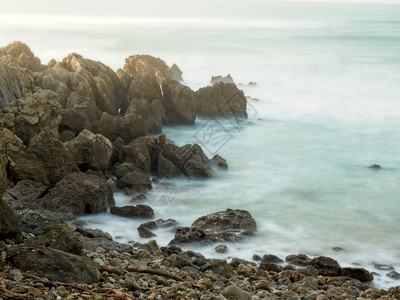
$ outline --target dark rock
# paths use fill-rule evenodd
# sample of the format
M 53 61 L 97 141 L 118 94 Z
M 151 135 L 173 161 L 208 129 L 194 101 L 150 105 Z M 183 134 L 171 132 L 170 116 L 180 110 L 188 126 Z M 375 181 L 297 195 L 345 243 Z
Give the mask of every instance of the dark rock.
M 211 259 L 209 262 L 200 268 L 200 271 L 204 272 L 208 270 L 212 271 L 215 274 L 221 276 L 225 279 L 227 279 L 231 278 L 234 274 L 233 267 L 224 260 L 218 259 Z
M 210 161 L 211 165 L 215 165 L 222 169 L 228 169 L 228 165 L 226 160 L 219 155 L 217 153 Z
M 60 250 L 66 252 L 78 255 L 82 255 L 83 245 L 81 241 L 73 234 L 73 230 L 67 225 L 65 224 L 47 223 L 35 229 L 33 232 L 36 236 L 27 240 L 27 244 L 32 246 L 39 247 L 49 247 Z
M 119 164 L 115 166 L 115 174 L 117 178 L 117 180 L 121 179 L 124 176 L 132 172 L 143 172 L 142 170 L 137 167 L 132 163 L 127 162 L 125 163 Z
M 109 139 L 114 140 L 119 137 L 123 139 L 127 143 L 128 143 L 137 138 L 146 135 L 147 133 L 146 127 L 143 119 L 137 112 L 132 112 L 123 116 L 116 116 L 105 113 L 102 114 L 100 120 L 93 125 L 93 132 L 103 135 Z
M 6 159 L 3 145 L 2 130 L 3 123 L 2 122 L 2 116 L 0 111 L 0 166 L 0 240 L 11 239 L 17 241 L 17 242 L 22 241 L 22 234 L 20 230 L 20 225 L 16 217 L 10 207 L 3 201 L 2 197 L 6 189 L 7 176 L 6 171 Z
M 262 258 L 258 255 L 256 254 L 254 254 L 252 258 L 254 261 L 261 261 Z
M 267 271 L 271 271 L 279 273 L 280 272 L 283 270 L 283 267 L 274 263 L 268 262 L 261 262 L 259 268 L 259 269 Z
M 261 262 L 264 263 L 280 263 L 284 261 L 277 256 L 272 254 L 266 254 L 262 257 Z
M 14 133 L 7 129 L 3 129 L 3 137 L 9 164 L 10 174 L 12 175 L 11 179 L 18 181 L 26 179 L 34 181 L 40 182 L 46 185 L 54 185 L 66 175 L 78 170 L 71 154 L 62 142 L 58 139 L 58 134 L 48 131 L 42 131 L 37 135 L 31 139 L 28 148 L 23 144 L 22 140 L 17 137 Z
M 312 266 L 307 266 L 305 267 L 297 268 L 296 270 L 300 273 L 306 276 L 317 277 L 319 271 L 314 267 Z
M 394 270 L 394 267 L 392 265 L 388 265 L 380 264 L 375 263 L 374 266 L 376 269 L 386 271 L 390 271 Z
M 174 63 L 170 68 L 170 71 L 172 75 L 172 78 L 177 81 L 182 82 L 183 80 L 182 76 L 182 72 L 178 66 Z
M 370 165 L 369 168 L 374 169 L 378 169 L 376 170 L 381 169 L 383 168 L 378 164 L 372 164 L 374 165 Z
M 61 119 L 60 110 L 61 108 L 58 99 L 57 94 L 49 90 L 39 90 L 38 92 L 26 96 L 10 103 L 3 111 L 4 127 L 10 130 L 15 134 L 27 145 L 34 136 L 38 135 L 41 131 L 46 130 L 56 134 L 58 133 L 58 126 Z
M 400 286 L 395 286 L 397 287 L 392 287 L 388 289 L 388 297 L 391 297 L 393 299 L 400 299 Z
M 14 199 L 23 201 L 27 201 L 37 199 L 39 198 L 47 191 L 48 187 L 42 183 L 30 180 L 22 180 L 17 183 L 14 187 L 8 190 L 8 192 Z
M 162 178 L 171 178 L 177 176 L 181 173 L 180 169 L 171 161 L 166 158 L 163 154 L 160 154 L 158 158 L 157 171 L 159 177 Z
M 214 173 L 210 166 L 209 160 L 204 153 L 200 146 L 196 145 L 186 145 L 182 147 L 179 147 L 168 142 L 165 147 L 163 154 L 163 156 L 175 165 L 183 175 L 190 177 L 210 177 L 214 176 Z M 161 174 L 167 173 L 170 171 L 161 171 Z M 176 171 L 172 171 L 171 174 Z M 160 168 L 162 170 L 161 165 Z
M 188 266 L 192 266 L 191 260 L 190 259 L 187 255 L 177 254 L 172 254 L 164 259 L 162 263 L 163 265 L 168 267 L 181 269 Z
M 95 263 L 90 259 L 51 248 L 43 247 L 34 247 L 39 250 L 33 251 L 22 251 L 27 248 L 23 246 L 15 246 L 7 251 L 10 263 L 17 268 L 24 272 L 31 272 L 37 276 L 46 278 L 52 281 L 71 283 L 91 284 L 99 281 L 101 275 Z
M 11 102 L 23 96 L 21 88 L 21 84 L 16 74 L 12 68 L 6 65 L 0 61 L 0 110 L 4 108 Z
M 142 170 L 138 169 L 137 171 L 133 171 L 124 175 L 123 177 L 117 180 L 117 188 L 120 189 L 128 188 L 135 189 L 139 188 L 139 190 L 142 188 L 150 188 L 152 187 L 151 182 L 149 178 L 146 174 L 144 174 Z
M 214 213 L 200 218 L 193 223 L 191 227 L 178 227 L 176 230 L 174 239 L 169 244 L 173 244 L 198 242 L 209 243 L 219 241 L 228 241 L 233 242 L 246 235 L 251 235 L 255 233 L 256 229 L 256 224 L 253 218 L 247 211 L 226 209 L 226 211 Z
M 341 247 L 333 247 L 332 250 L 338 252 L 345 251 L 345 249 Z
M 400 275 L 399 273 L 395 271 L 392 271 L 388 273 L 387 272 L 386 276 L 390 277 L 390 278 L 398 280 L 400 279 Z
M 42 198 L 44 208 L 58 212 L 71 213 L 77 215 L 96 213 L 106 210 L 107 206 L 115 204 L 112 189 L 105 180 L 95 176 L 77 172 L 68 175 L 58 182 L 54 188 L 52 188 L 46 196 Z
M 154 213 L 153 209 L 149 206 L 145 205 L 138 205 L 134 206 L 127 206 L 121 207 L 111 206 L 109 211 L 113 214 L 125 217 L 138 218 L 152 218 L 154 217 Z
M 158 257 L 162 256 L 163 253 L 156 241 L 157 240 L 152 240 L 147 243 L 143 244 L 138 243 L 137 246 L 138 249 L 146 250 L 153 256 Z
M 132 141 L 127 145 L 122 147 L 120 153 L 119 158 L 119 162 L 132 163 L 138 168 L 142 170 L 145 174 L 150 175 L 151 167 L 151 162 L 149 149 L 148 142 L 154 138 L 150 137 L 141 137 Z
M 212 86 L 208 86 L 200 89 L 195 93 L 197 101 L 197 111 L 198 115 L 215 117 L 219 116 L 232 117 L 242 117 L 247 118 L 247 110 L 246 112 L 247 101 L 243 92 L 237 88 L 235 84 L 219 82 Z
M 328 276 L 337 276 L 341 275 L 341 268 L 337 261 L 331 258 L 322 256 L 321 256 L 314 258 L 310 261 L 310 265 L 315 267 L 318 271 L 319 275 Z
M 372 281 L 374 278 L 372 274 L 367 270 L 363 268 L 352 268 L 344 267 L 346 268 L 342 268 L 341 273 L 342 276 L 346 276 L 348 277 L 357 279 L 363 282 Z
M 231 75 L 229 74 L 228 73 L 225 77 L 219 75 L 217 76 L 212 76 L 211 81 L 210 79 L 210 84 L 213 85 L 216 83 L 220 82 L 227 83 L 235 83 Z
M 144 238 L 148 238 L 156 236 L 154 233 L 153 233 L 148 229 L 144 227 L 140 226 L 137 229 L 140 237 Z
M 83 130 L 77 137 L 70 141 L 65 143 L 65 145 L 69 150 L 72 154 L 75 161 L 77 165 L 82 171 L 86 171 L 87 169 L 98 170 L 106 171 L 109 165 L 113 149 L 111 142 L 105 137 L 99 134 L 94 134 L 87 130 Z
M 306 255 L 304 254 L 300 254 L 296 255 L 288 255 L 285 260 L 289 263 L 300 266 L 308 266 L 310 262 L 311 259 Z
M 74 133 L 72 131 L 68 130 L 62 130 L 64 131 L 60 132 L 60 138 L 63 142 L 67 142 L 73 140 L 75 137 Z
M 223 245 L 219 245 L 215 247 L 215 251 L 218 253 L 226 253 L 228 249 L 227 246 L 228 245 L 221 244 Z
M 129 253 L 133 253 L 133 247 L 130 245 L 117 242 L 113 240 L 110 234 L 104 232 L 99 229 L 88 229 L 76 228 L 74 233 L 83 243 L 83 248 L 88 251 L 93 252 L 99 249 L 102 249 L 107 252 L 112 251 L 116 251 L 120 253 L 124 253 L 125 252 Z
M 181 84 L 177 81 L 172 79 L 167 79 L 162 82 L 162 87 L 164 98 L 163 104 L 165 108 L 166 112 L 166 116 L 169 124 L 194 124 L 196 117 L 196 112 L 197 108 L 195 94 L 190 88 L 186 86 Z

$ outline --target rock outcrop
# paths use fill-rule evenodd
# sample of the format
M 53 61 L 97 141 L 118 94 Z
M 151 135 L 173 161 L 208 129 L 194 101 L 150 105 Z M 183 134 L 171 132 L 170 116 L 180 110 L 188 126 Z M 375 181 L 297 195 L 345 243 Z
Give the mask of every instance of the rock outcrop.
M 41 200 L 44 208 L 57 212 L 70 213 L 77 215 L 96 213 L 106 210 L 107 206 L 115 204 L 112 189 L 105 180 L 93 175 L 88 175 L 84 173 L 75 172 L 68 175 L 58 182 L 55 187 L 50 190 Z
M 46 66 L 42 65 L 40 59 L 35 56 L 29 47 L 25 44 L 19 41 L 16 41 L 12 43 L 0 48 L 0 60 L 10 66 L 29 69 L 32 72 L 45 70 Z
M 96 264 L 91 259 L 73 254 L 68 253 L 48 247 L 35 247 L 37 251 L 23 251 L 25 249 L 23 245 L 10 248 L 7 253 L 10 258 L 9 261 L 14 266 L 25 272 L 31 272 L 40 277 L 46 278 L 52 281 L 71 283 L 76 283 L 91 284 L 99 281 L 101 276 Z
M 192 242 L 201 243 L 208 243 L 220 241 L 228 241 L 232 242 L 236 241 L 244 236 L 254 235 L 256 231 L 256 223 L 248 211 L 241 210 L 235 210 L 229 209 L 223 211 L 204 216 L 196 220 L 191 227 L 177 227 L 174 239 L 169 244 L 194 243 Z
M 0 61 L 0 109 L 2 109 L 8 105 L 11 102 L 23 96 L 20 82 L 18 78 L 13 69 Z
M 111 143 L 107 138 L 102 135 L 98 134 L 94 134 L 87 130 L 83 130 L 77 137 L 72 140 L 65 143 L 65 145 L 72 154 L 75 161 L 77 165 L 82 171 L 86 171 L 87 169 L 104 171 L 108 168 L 113 151 L 113 147 Z
M 246 108 L 248 104 L 243 92 L 237 88 L 235 84 L 231 83 L 218 82 L 212 86 L 208 86 L 200 89 L 195 93 L 197 101 L 197 113 L 203 116 L 218 117 L 216 116 L 235 117 L 242 117 L 247 118 L 247 113 Z
M 160 83 L 162 83 L 164 79 L 173 78 L 173 75 L 166 63 L 162 59 L 158 58 L 148 55 L 132 55 L 125 59 L 125 63 L 123 69 L 127 73 L 134 76 L 141 73 L 148 73 L 156 78 L 156 80 Z
M 222 76 L 220 75 L 216 76 L 212 76 L 211 81 L 210 79 L 210 84 L 213 85 L 216 83 L 220 82 L 227 83 L 235 83 L 231 75 L 229 74 L 225 75 L 227 76 Z
M 11 209 L 2 199 L 2 197 L 6 189 L 6 179 L 7 181 L 6 172 L 6 163 L 7 163 L 4 151 L 2 133 L 2 116 L 0 111 L 0 240 L 11 239 L 18 241 L 22 241 L 22 235 L 20 230 L 20 226 L 16 217 Z
M 164 96 L 164 101 L 163 103 L 166 111 L 166 115 L 168 120 L 168 124 L 194 124 L 196 117 L 197 106 L 195 93 L 188 87 L 182 84 L 175 80 L 171 79 L 165 79 L 162 84 L 162 88 Z

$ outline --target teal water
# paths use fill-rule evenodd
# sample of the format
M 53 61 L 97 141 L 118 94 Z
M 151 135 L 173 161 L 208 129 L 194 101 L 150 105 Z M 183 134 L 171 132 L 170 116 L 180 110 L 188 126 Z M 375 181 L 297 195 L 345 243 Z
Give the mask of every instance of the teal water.
M 273 253 L 284 257 L 289 254 L 326 255 L 338 259 L 342 266 L 360 265 L 374 272 L 374 263 L 393 265 L 400 273 L 399 205 L 400 155 L 400 4 L 371 4 L 241 1 L 213 1 L 207 1 L 190 6 L 179 0 L 160 4 L 156 8 L 149 5 L 125 2 L 109 4 L 89 2 L 84 6 L 54 6 L 45 9 L 22 1 L 11 2 L 0 0 L 0 7 L 7 5 L 7 13 L 0 9 L 0 40 L 3 45 L 14 40 L 24 40 L 45 63 L 53 57 L 59 60 L 71 52 L 77 52 L 91 59 L 100 60 L 115 69 L 123 66 L 124 58 L 132 54 L 143 53 L 161 57 L 169 64 L 177 63 L 183 71 L 186 83 L 195 90 L 208 84 L 211 76 L 230 73 L 237 83 L 258 82 L 256 87 L 241 86 L 246 94 L 260 100 L 250 102 L 248 120 L 198 119 L 194 127 L 181 126 L 165 128 L 164 133 L 178 144 L 199 143 L 210 157 L 217 152 L 228 160 L 229 169 L 211 180 L 173 181 L 173 192 L 160 188 L 149 194 L 148 201 L 155 206 L 156 218 L 174 218 L 183 225 L 190 225 L 197 217 L 228 208 L 247 209 L 258 223 L 258 236 L 237 244 L 229 244 L 227 256 L 237 256 L 250 259 L 253 254 Z M 90 226 L 109 231 L 119 241 L 139 240 L 136 228 L 140 222 L 114 217 L 107 213 L 85 218 Z M 377 286 L 387 287 L 400 284 L 380 271 L 374 282 Z M 166 230 L 157 232 L 157 241 L 164 246 L 172 237 L 172 233 Z M 120 194 L 115 194 L 120 205 L 130 200 Z M 219 256 L 210 248 L 202 248 L 208 256 Z M 367 168 L 374 163 L 382 165 L 381 171 Z M 206 135 L 211 127 L 217 131 L 215 136 Z M 332 247 L 341 247 L 345 251 L 335 252 Z M 155 202 L 163 195 L 165 202 Z

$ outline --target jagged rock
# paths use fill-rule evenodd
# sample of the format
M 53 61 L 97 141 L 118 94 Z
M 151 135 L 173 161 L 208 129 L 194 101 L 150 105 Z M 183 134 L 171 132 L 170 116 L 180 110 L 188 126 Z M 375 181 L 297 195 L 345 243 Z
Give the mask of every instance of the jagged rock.
M 23 201 L 27 201 L 37 199 L 47 191 L 48 187 L 42 183 L 30 180 L 23 180 L 18 182 L 15 186 L 10 189 L 6 190 L 14 199 Z
M 248 211 L 238 210 L 226 209 L 228 210 L 207 215 L 196 220 L 191 227 L 178 227 L 175 232 L 175 237 L 169 244 L 192 243 L 192 242 L 209 243 L 219 241 L 227 241 L 234 242 L 244 236 L 255 234 L 256 228 L 256 223 Z
M 165 79 L 162 84 L 162 88 L 164 96 L 164 100 L 163 103 L 166 111 L 166 115 L 168 119 L 168 124 L 194 124 L 196 117 L 197 106 L 196 102 L 195 93 L 188 87 L 179 83 L 178 81 L 171 79 Z
M 174 63 L 170 68 L 171 76 L 172 74 L 172 79 L 177 80 L 175 81 L 183 82 L 182 73 L 182 72 L 178 66 Z
M 226 160 L 219 155 L 217 153 L 210 161 L 211 164 L 216 166 L 222 169 L 228 169 L 228 165 Z
M 363 268 L 352 268 L 346 267 L 341 269 L 341 275 L 360 280 L 362 282 L 372 281 L 374 278 L 373 274 L 367 270 Z
M 54 134 L 58 132 L 58 126 L 61 119 L 60 110 L 61 108 L 58 99 L 57 94 L 49 90 L 41 90 L 35 93 L 11 102 L 3 111 L 4 115 L 4 127 L 7 128 L 13 132 L 23 141 L 25 145 L 28 145 L 29 141 L 41 131 L 46 130 L 54 133 Z
M 219 75 L 217 76 L 212 76 L 211 81 L 210 79 L 210 84 L 213 85 L 216 83 L 222 82 L 225 83 L 235 83 L 231 75 L 229 74 L 228 73 L 225 77 Z
M 159 83 L 168 78 L 173 78 L 173 75 L 169 68 L 163 60 L 149 55 L 132 55 L 125 59 L 125 63 L 123 69 L 127 73 L 134 76 L 141 73 L 148 73 L 156 78 Z
M 0 61 L 0 110 L 7 106 L 11 102 L 23 96 L 20 82 L 17 76 L 12 68 L 6 65 Z
M 341 273 L 341 268 L 337 261 L 331 258 L 323 256 L 319 256 L 319 257 L 314 258 L 310 261 L 310 265 L 315 267 L 318 271 L 319 275 L 328 276 L 339 276 Z
M 171 161 L 166 158 L 163 154 L 160 154 L 158 158 L 157 171 L 159 177 L 162 178 L 171 178 L 177 176 L 181 173 L 180 169 Z
M 60 181 L 42 199 L 43 207 L 50 210 L 58 212 L 70 213 L 77 215 L 96 213 L 106 210 L 107 206 L 115 204 L 112 189 L 105 180 L 93 175 L 88 175 L 84 173 L 75 172 L 66 176 Z
M 151 102 L 145 98 L 136 99 L 131 102 L 126 113 L 135 115 L 136 114 L 140 115 L 143 119 L 146 127 L 146 131 L 150 134 L 161 133 L 163 120 L 165 124 L 166 122 L 165 109 L 163 105 L 161 100 L 155 100 Z
M 308 266 L 310 262 L 311 259 L 306 255 L 304 254 L 299 254 L 297 255 L 289 255 L 284 259 L 288 262 L 295 265 L 302 266 Z
M 2 197 L 6 189 L 6 182 L 7 178 L 6 169 L 6 158 L 4 152 L 2 132 L 2 125 L 3 127 L 2 119 L 1 110 L 0 113 L 0 167 L 0 240 L 11 239 L 18 241 L 22 241 L 22 235 L 20 230 L 20 226 L 18 222 L 16 217 L 11 209 L 2 199 Z
M 133 247 L 127 244 L 119 243 L 113 240 L 110 234 L 104 232 L 99 229 L 88 229 L 76 228 L 74 233 L 83 243 L 83 248 L 88 251 L 93 252 L 99 249 L 103 249 L 103 251 L 116 251 L 120 253 L 133 253 Z
M 119 179 L 117 181 L 117 188 L 120 189 L 130 188 L 131 189 L 137 189 L 141 190 L 143 188 L 151 188 L 151 182 L 149 178 L 146 174 L 144 174 L 142 170 L 138 169 L 138 170 L 133 171 L 126 174 Z
M 125 217 L 138 218 L 152 218 L 154 217 L 154 213 L 153 209 L 149 206 L 145 205 L 138 205 L 134 206 L 127 206 L 121 207 L 111 206 L 109 211 L 113 214 Z
M 151 166 L 151 162 L 148 143 L 154 138 L 150 137 L 141 137 L 132 141 L 127 145 L 122 147 L 119 157 L 119 161 L 122 162 L 131 163 L 144 172 L 145 174 L 150 175 Z
M 243 92 L 237 88 L 235 84 L 219 82 L 211 86 L 204 87 L 195 92 L 197 103 L 197 111 L 198 115 L 216 117 L 216 116 L 235 117 L 242 117 L 247 118 L 247 114 L 246 110 L 247 102 Z
M 156 236 L 155 234 L 150 231 L 150 230 L 159 228 L 164 227 L 169 227 L 178 225 L 177 221 L 170 219 L 167 220 L 159 219 L 155 221 L 151 221 L 144 223 L 143 223 L 137 228 L 140 236 L 146 238 Z
M 81 170 L 84 171 L 88 169 L 105 171 L 109 165 L 110 161 L 112 155 L 113 147 L 110 141 L 105 137 L 99 134 L 94 134 L 87 130 L 83 130 L 77 137 L 70 141 L 65 143 L 65 145 L 69 150 L 72 154 L 76 163 Z
M 9 163 L 10 174 L 12 179 L 17 181 L 27 179 L 40 182 L 46 185 L 53 185 L 69 173 L 78 170 L 71 154 L 64 144 L 59 140 L 58 135 L 48 131 L 43 131 L 31 139 L 28 147 L 10 130 L 3 128 L 3 135 L 6 152 Z
M 31 272 L 40 277 L 44 277 L 52 281 L 71 283 L 78 283 L 89 284 L 98 282 L 101 276 L 96 264 L 90 259 L 51 248 L 45 247 L 36 247 L 38 251 L 24 251 L 24 245 L 11 247 L 7 252 L 10 261 L 12 265 L 24 272 Z
M 144 227 L 140 226 L 137 229 L 140 237 L 145 238 L 155 237 L 156 235 L 153 233 L 148 229 Z
M 47 223 L 37 228 L 32 232 L 35 236 L 35 237 L 28 239 L 26 243 L 29 245 L 37 247 L 49 247 L 73 254 L 82 255 L 83 245 L 81 241 L 74 235 L 72 229 L 66 224 Z
M 16 42 L 11 43 L 4 47 L 0 47 L 0 60 L 9 65 L 16 66 L 22 68 L 26 68 L 32 71 L 40 71 L 45 69 L 46 67 L 42 65 L 40 59 L 35 56 L 27 45 L 19 41 L 14 41 Z
M 119 101 L 120 82 L 116 73 L 110 68 L 102 63 L 87 59 L 76 53 L 72 53 L 66 57 L 52 68 L 47 70 L 35 78 L 35 83 L 43 88 L 53 90 L 58 94 L 63 110 L 62 114 L 64 119 L 61 123 L 62 129 L 69 129 L 74 132 L 78 132 L 83 129 L 91 129 L 92 124 L 100 118 L 102 111 L 112 115 L 118 115 Z
M 210 177 L 214 176 L 214 171 L 211 169 L 209 161 L 199 145 L 186 145 L 182 147 L 177 146 L 169 143 L 168 145 L 167 143 L 163 152 L 163 156 L 175 165 L 183 175 L 190 177 Z M 159 166 L 159 173 L 164 174 L 171 174 L 175 173 L 175 171 L 170 164 L 164 163 Z
M 145 124 L 143 118 L 137 113 L 132 112 L 121 116 L 115 116 L 105 113 L 103 113 L 99 121 L 94 124 L 93 128 L 93 132 L 101 134 L 111 140 L 115 140 L 116 138 L 120 137 L 127 143 L 139 137 L 145 136 L 147 133 Z

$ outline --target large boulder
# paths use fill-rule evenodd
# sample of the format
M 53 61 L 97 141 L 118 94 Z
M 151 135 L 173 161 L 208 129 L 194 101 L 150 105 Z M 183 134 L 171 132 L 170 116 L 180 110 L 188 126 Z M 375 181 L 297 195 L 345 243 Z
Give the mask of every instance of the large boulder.
M 111 143 L 107 138 L 102 135 L 98 134 L 94 134 L 87 130 L 83 130 L 77 137 L 72 140 L 65 143 L 65 145 L 72 154 L 77 165 L 83 172 L 88 169 L 105 171 L 109 165 L 113 150 L 113 147 Z
M 145 205 L 138 205 L 134 206 L 128 206 L 118 207 L 114 206 L 110 207 L 110 210 L 111 214 L 117 215 L 125 217 L 136 218 L 152 218 L 154 217 L 154 213 L 153 209 L 149 206 Z
M 154 138 L 147 136 L 145 137 L 141 137 L 136 139 L 132 141 L 127 145 L 123 146 L 119 154 L 119 162 L 132 163 L 136 167 L 144 172 L 145 174 L 150 175 L 151 169 L 151 161 L 148 143 Z
M 249 212 L 242 210 L 238 210 L 226 209 L 228 210 L 207 215 L 196 220 L 191 227 L 179 227 L 176 232 L 174 239 L 169 244 L 176 244 L 196 242 L 207 243 L 225 241 L 234 242 L 245 236 L 253 235 L 256 231 L 256 223 Z
M 134 76 L 141 73 L 148 73 L 156 78 L 159 83 L 161 83 L 165 79 L 169 78 L 173 78 L 173 73 L 167 65 L 162 59 L 158 58 L 148 55 L 132 55 L 125 59 L 125 63 L 123 69 L 127 73 Z
M 54 133 L 58 133 L 58 126 L 61 119 L 60 110 L 61 108 L 58 99 L 57 94 L 49 90 L 39 90 L 38 92 L 19 99 L 12 102 L 3 110 L 4 116 L 4 127 L 7 128 L 13 132 L 23 141 L 25 145 L 28 145 L 29 141 L 41 131 L 46 130 Z
M 346 268 L 342 268 L 342 270 L 341 275 L 360 280 L 361 282 L 365 282 L 372 281 L 374 278 L 373 274 L 367 270 L 363 268 L 358 268 L 344 267 Z
M 66 224 L 47 223 L 37 228 L 32 232 L 36 237 L 29 238 L 26 242 L 28 245 L 38 247 L 49 247 L 73 254 L 82 255 L 83 253 L 83 244 L 79 238 L 75 236 L 72 229 Z
M 114 116 L 107 113 L 103 113 L 99 121 L 94 124 L 93 128 L 93 132 L 101 134 L 111 140 L 115 140 L 116 138 L 121 137 L 127 144 L 136 138 L 147 135 L 146 126 L 143 119 L 139 114 L 135 112 L 131 112 L 122 116 Z
M 46 278 L 52 281 L 71 283 L 91 284 L 99 281 L 101 276 L 96 264 L 93 260 L 84 257 L 47 247 L 35 247 L 37 251 L 23 251 L 27 249 L 22 245 L 7 249 L 8 259 L 12 265 L 24 272 L 31 272 L 40 277 Z
M 23 96 L 20 82 L 17 76 L 12 68 L 6 65 L 0 61 L 0 109 L 2 109 L 8 105 L 11 102 Z
M 196 144 L 192 145 L 189 144 L 182 147 L 179 147 L 173 144 L 169 143 L 165 146 L 162 156 L 172 163 L 178 169 L 180 174 L 189 178 L 194 177 L 214 177 L 214 171 L 211 169 L 209 160 L 204 153 L 200 146 Z M 161 160 L 161 164 L 159 166 L 159 173 L 167 175 L 175 173 L 175 171 L 171 165 Z
M 70 152 L 60 140 L 57 134 L 47 131 L 43 131 L 31 139 L 27 148 L 21 140 L 10 130 L 3 128 L 4 143 L 9 164 L 10 175 L 13 180 L 18 181 L 27 179 L 40 182 L 46 185 L 53 185 L 65 176 L 70 173 L 77 170 L 74 160 Z
M 77 215 L 96 213 L 106 210 L 107 206 L 115 203 L 111 186 L 103 179 L 93 175 L 88 175 L 84 173 L 75 172 L 66 176 L 60 181 L 42 199 L 44 209 L 45 208 L 57 212 L 70 213 Z
M 0 240 L 9 239 L 13 239 L 17 241 L 22 241 L 22 235 L 20 230 L 20 226 L 18 222 L 16 217 L 11 209 L 2 199 L 2 197 L 6 189 L 6 183 L 7 179 L 6 168 L 7 161 L 5 156 L 3 144 L 2 129 L 3 124 L 2 121 L 2 116 L 0 111 Z
M 197 101 L 197 111 L 198 115 L 215 117 L 220 116 L 231 117 L 243 117 L 247 118 L 247 110 L 246 112 L 247 101 L 243 92 L 237 88 L 235 84 L 231 83 L 218 82 L 212 86 L 208 86 L 200 89 L 195 93 Z
M 36 76 L 35 83 L 45 89 L 50 89 L 54 91 L 58 94 L 63 110 L 62 114 L 65 119 L 61 124 L 65 129 L 69 129 L 75 132 L 79 131 L 85 128 L 90 130 L 93 123 L 100 118 L 102 111 L 112 115 L 118 115 L 120 83 L 118 76 L 112 69 L 100 62 L 87 59 L 76 53 L 72 53 L 51 68 Z M 75 117 L 78 122 L 73 122 Z
M 25 44 L 19 41 L 14 41 L 16 42 L 11 43 L 4 47 L 0 47 L 0 60 L 9 65 L 28 69 L 31 71 L 40 71 L 45 69 L 46 67 L 42 65 L 40 59 L 35 56 L 29 47 Z
M 164 96 L 164 102 L 163 102 L 166 112 L 167 119 L 169 124 L 194 124 L 196 117 L 197 106 L 195 93 L 188 87 L 184 85 L 173 79 L 165 79 L 162 84 L 162 88 Z
M 25 179 L 27 180 L 22 180 L 17 183 L 16 185 L 6 191 L 13 197 L 13 199 L 21 201 L 29 201 L 40 198 L 48 189 L 48 187 L 42 183 Z
M 314 267 L 318 270 L 318 274 L 320 275 L 327 276 L 332 276 L 332 277 L 341 275 L 341 268 L 338 262 L 332 258 L 323 256 L 313 258 L 310 262 L 310 265 Z

